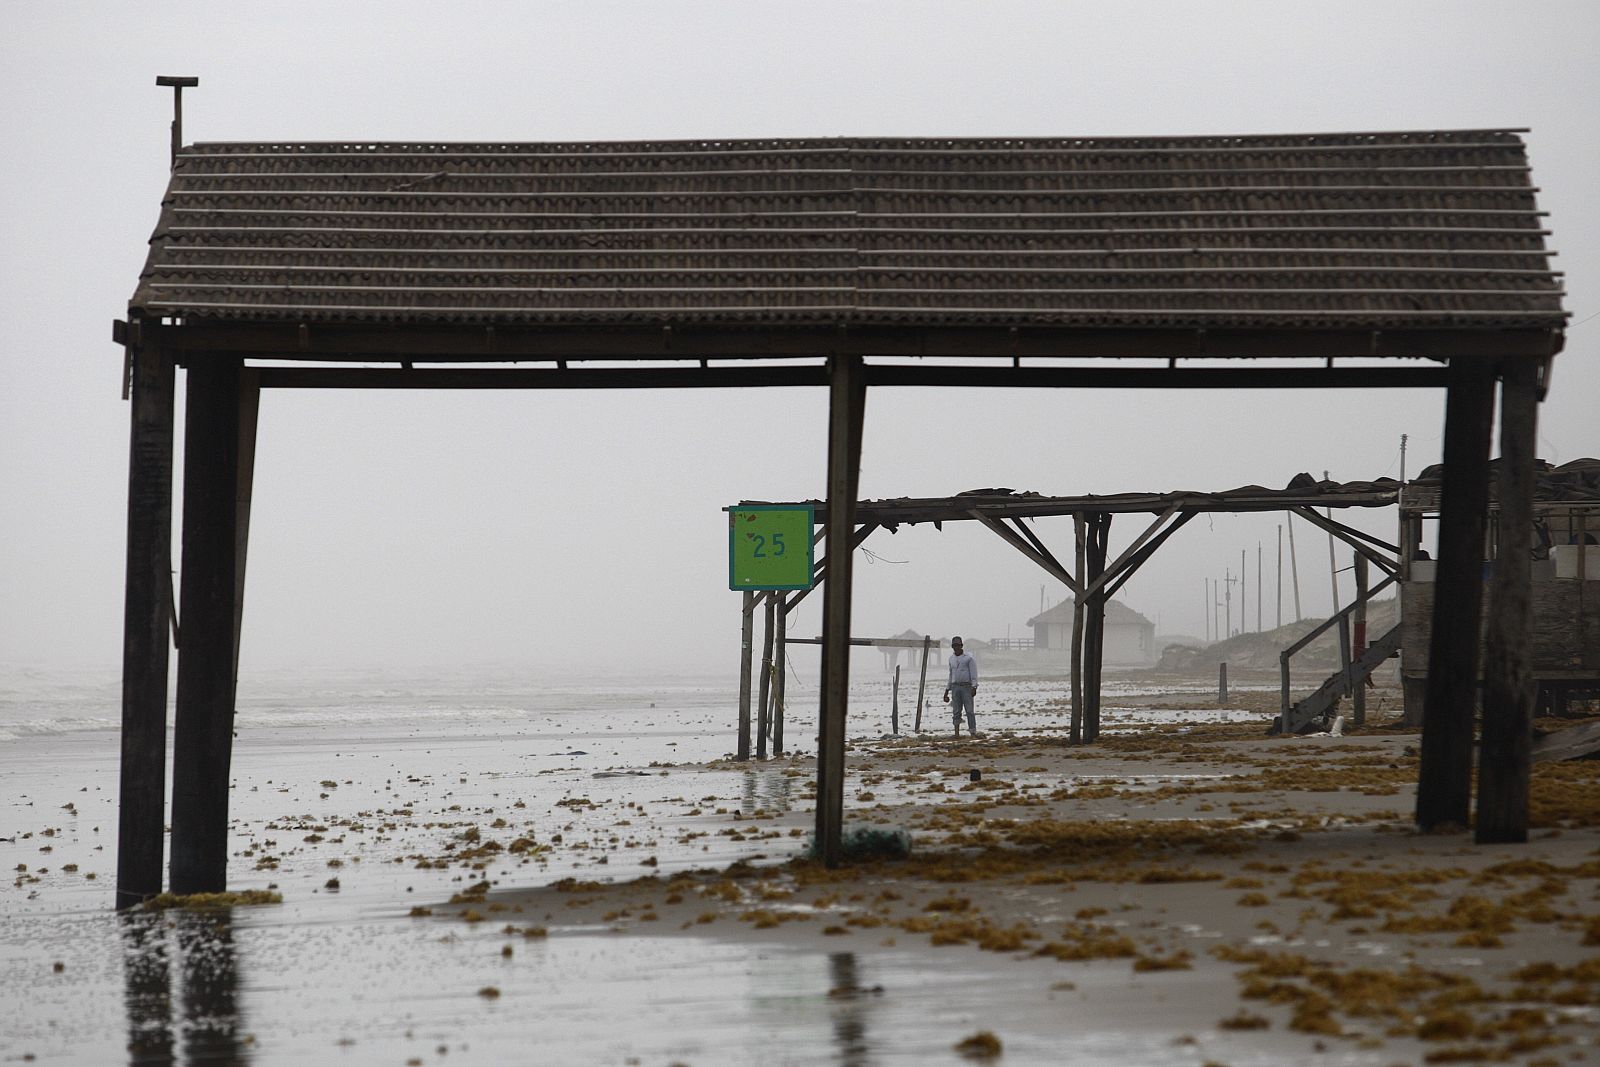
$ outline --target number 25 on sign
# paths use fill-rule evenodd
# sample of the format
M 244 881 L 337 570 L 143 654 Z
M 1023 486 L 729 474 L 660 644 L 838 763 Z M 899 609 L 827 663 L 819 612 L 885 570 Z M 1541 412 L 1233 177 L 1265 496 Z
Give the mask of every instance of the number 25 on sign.
M 781 590 L 807 589 L 812 586 L 814 508 L 810 505 L 777 505 L 771 506 L 729 508 L 729 589 L 754 590 L 772 589 Z

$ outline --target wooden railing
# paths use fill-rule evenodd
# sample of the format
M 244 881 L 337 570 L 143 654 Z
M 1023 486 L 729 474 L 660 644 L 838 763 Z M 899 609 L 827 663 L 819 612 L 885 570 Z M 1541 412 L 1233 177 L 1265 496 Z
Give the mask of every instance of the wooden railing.
M 1332 627 L 1337 626 L 1339 631 L 1340 673 L 1344 680 L 1346 696 L 1349 691 L 1352 660 L 1351 652 L 1350 619 L 1353 613 L 1370 601 L 1377 593 L 1396 581 L 1396 575 L 1390 575 L 1369 591 L 1365 600 L 1358 600 L 1331 616 L 1321 624 L 1280 653 L 1280 698 L 1281 722 L 1287 725 L 1291 708 L 1290 685 L 1290 658 Z

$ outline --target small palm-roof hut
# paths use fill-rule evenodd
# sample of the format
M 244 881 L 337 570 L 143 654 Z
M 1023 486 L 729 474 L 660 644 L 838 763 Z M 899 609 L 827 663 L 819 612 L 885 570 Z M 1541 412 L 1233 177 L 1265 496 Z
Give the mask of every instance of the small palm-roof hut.
M 1473 658 L 1480 594 L 1475 569 L 1494 382 L 1505 381 L 1511 437 L 1530 441 L 1541 367 L 1560 347 L 1564 316 L 1519 130 L 1490 130 L 1137 138 L 842 138 L 603 143 L 212 143 L 178 147 L 145 267 L 115 338 L 126 347 L 132 403 L 118 902 L 128 904 L 161 888 L 175 368 L 186 369 L 183 539 L 172 824 L 172 889 L 222 889 L 227 857 L 227 784 L 255 410 L 261 388 L 641 388 L 816 384 L 830 387 L 828 544 L 850 543 L 867 386 L 1448 387 L 1445 457 L 1451 479 L 1438 606 L 1435 659 Z M 838 860 L 850 603 L 850 554 L 839 555 L 827 581 L 818 824 L 825 859 Z M 1452 670 L 1431 680 L 1419 821 L 1466 823 L 1472 705 Z M 1295 357 L 1300 367 L 1181 367 L 1187 357 Z M 1159 365 L 1070 367 L 1027 360 L 1073 356 L 1158 358 Z M 969 356 L 969 366 L 929 365 L 899 357 Z M 1421 357 L 1437 366 L 1393 365 L 1391 357 Z

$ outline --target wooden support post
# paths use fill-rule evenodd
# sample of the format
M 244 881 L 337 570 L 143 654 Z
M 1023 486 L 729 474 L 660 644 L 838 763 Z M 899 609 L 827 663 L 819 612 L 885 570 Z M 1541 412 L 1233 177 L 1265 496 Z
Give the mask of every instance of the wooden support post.
M 1082 674 L 1084 625 L 1084 597 L 1080 590 L 1073 593 L 1074 604 L 1070 654 L 1070 680 L 1072 703 L 1070 718 L 1069 743 L 1075 745 L 1083 742 L 1083 695 L 1084 691 Z M 1085 521 L 1082 513 L 1074 513 L 1075 537 L 1075 573 L 1080 576 L 1084 575 L 1085 553 Z
M 116 908 L 126 908 L 162 892 L 165 836 L 166 739 L 169 645 L 174 385 L 174 367 L 165 351 L 140 349 L 131 354 L 132 367 L 121 716 L 121 748 Z
M 1093 588 L 1086 608 L 1084 654 L 1084 690 L 1085 706 L 1083 737 L 1085 743 L 1094 743 L 1099 735 L 1105 622 L 1106 590 L 1102 578 L 1108 553 L 1109 529 L 1113 517 L 1107 513 L 1100 513 L 1091 518 L 1085 564 L 1081 577 L 1086 589 Z
M 844 756 L 848 697 L 852 574 L 852 551 L 829 552 L 828 579 L 825 586 L 822 635 L 821 710 L 817 765 L 816 843 L 826 867 L 837 867 L 842 859 Z M 865 377 L 860 356 L 834 355 L 830 361 L 830 397 L 828 439 L 828 498 L 827 527 L 830 546 L 848 546 L 854 529 L 865 400 Z
M 767 759 L 771 722 L 770 699 L 772 691 L 772 661 L 774 645 L 774 625 L 775 599 L 781 594 L 769 590 L 765 597 L 763 617 L 763 642 L 758 707 L 756 758 L 763 761 Z
M 1355 553 L 1353 558 L 1356 593 L 1355 609 L 1352 615 L 1353 630 L 1352 647 L 1352 658 L 1358 662 L 1364 655 L 1367 645 L 1367 608 L 1369 592 L 1369 562 L 1363 554 Z M 1366 721 L 1366 696 L 1367 680 L 1365 675 L 1354 679 L 1354 690 L 1352 696 L 1352 723 L 1356 726 L 1364 726 Z
M 931 635 L 925 635 L 923 640 L 917 704 L 914 731 L 920 733 L 925 700 L 927 674 L 931 642 Z
M 220 892 L 226 889 L 230 765 L 234 712 L 234 633 L 236 618 L 240 358 L 221 355 L 197 359 L 187 370 L 180 613 L 182 641 L 179 653 L 174 741 L 170 887 L 174 893 Z
M 900 734 L 899 723 L 898 698 L 901 671 L 901 665 L 896 662 L 894 670 L 891 711 L 891 717 L 892 733 L 897 736 Z
M 735 758 L 740 761 L 749 760 L 751 753 L 751 693 L 755 591 L 744 590 L 741 611 L 741 648 L 737 746 Z
M 1488 490 L 1488 450 L 1493 413 L 1494 375 L 1492 364 L 1476 358 L 1452 359 L 1446 404 L 1438 554 L 1416 810 L 1416 823 L 1423 832 L 1468 825 L 1482 597 L 1482 561 Z
M 778 602 L 775 618 L 772 739 L 772 755 L 781 756 L 784 750 L 784 725 L 787 655 L 787 617 L 789 606 L 785 594 L 778 593 Z
M 1218 687 L 1218 695 L 1217 702 L 1220 704 L 1227 704 L 1229 697 L 1228 689 L 1227 666 L 1226 660 L 1219 662 Z
M 1532 359 L 1508 359 L 1502 366 L 1499 475 L 1500 553 L 1494 567 L 1485 654 L 1482 741 L 1480 752 L 1475 836 L 1478 843 L 1521 843 L 1527 841 L 1532 738 L 1531 721 L 1535 691 L 1531 663 L 1531 568 L 1535 450 L 1538 397 L 1536 367 Z
M 233 634 L 234 642 L 234 681 L 236 702 L 239 655 L 242 644 L 242 625 L 251 509 L 253 494 L 253 479 L 260 396 L 260 371 L 243 367 L 239 374 L 238 469 L 236 486 L 235 547 L 235 594 Z

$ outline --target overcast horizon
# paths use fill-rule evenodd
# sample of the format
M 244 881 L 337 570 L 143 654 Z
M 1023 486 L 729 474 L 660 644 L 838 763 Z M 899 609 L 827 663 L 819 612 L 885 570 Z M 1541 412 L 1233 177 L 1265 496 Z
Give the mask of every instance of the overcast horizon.
M 262 3 L 248 7 L 157 1 L 18 5 L 0 50 L 4 127 L 12 152 L 0 176 L 0 295 L 10 327 L 0 350 L 0 664 L 116 666 L 121 654 L 128 417 L 111 322 L 126 315 L 167 179 L 171 91 L 154 86 L 156 75 L 198 75 L 184 96 L 185 140 L 539 141 L 840 136 L 1133 136 L 1522 127 L 1572 320 L 1540 418 L 1539 457 L 1555 464 L 1600 454 L 1600 209 L 1592 192 L 1600 169 L 1600 7 L 1589 3 L 959 3 L 421 4 Z M 825 389 L 450 392 L 270 391 L 261 402 L 241 669 L 511 665 L 559 677 L 584 670 L 726 675 L 738 664 L 739 595 L 726 589 L 726 507 L 745 499 L 800 500 L 825 496 Z M 1062 495 L 1284 487 L 1300 472 L 1346 481 L 1383 478 L 1416 473 L 1441 458 L 1442 390 L 1178 391 L 874 388 L 866 401 L 861 497 L 946 496 L 985 486 Z M 874 533 L 857 557 L 853 628 L 856 635 L 1022 636 L 1026 621 L 1067 591 L 975 522 Z M 1204 582 L 1246 566 L 1248 626 L 1255 629 L 1258 544 L 1267 629 L 1276 624 L 1277 515 L 1213 515 L 1191 521 L 1118 595 L 1167 634 L 1204 635 Z M 1303 615 L 1326 615 L 1330 605 L 1327 535 L 1295 522 Z M 1072 521 L 1053 518 L 1035 527 L 1058 556 L 1071 556 Z M 1393 510 L 1345 514 L 1359 528 L 1393 538 Z M 1145 528 L 1150 518 L 1127 515 L 1112 525 L 1113 555 Z M 790 632 L 817 633 L 822 596 L 801 607 Z M 1283 619 L 1293 618 L 1285 540 Z

